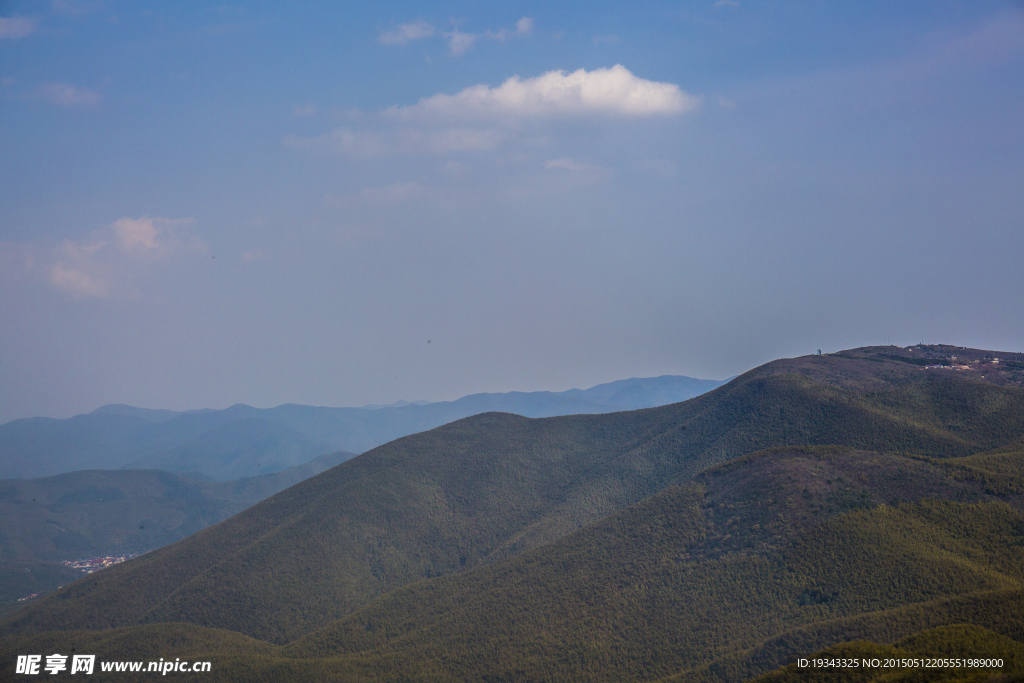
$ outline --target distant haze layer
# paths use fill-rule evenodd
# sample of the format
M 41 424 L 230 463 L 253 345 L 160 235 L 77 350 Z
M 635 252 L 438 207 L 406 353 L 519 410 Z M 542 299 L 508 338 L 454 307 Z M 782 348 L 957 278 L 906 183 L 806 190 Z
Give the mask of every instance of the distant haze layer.
M 142 409 L 124 405 L 111 405 L 65 420 L 34 418 L 13 421 L 0 426 L 0 478 L 33 478 L 86 469 L 160 469 L 196 478 L 223 481 L 272 473 L 309 462 L 319 455 L 341 450 L 359 453 L 392 440 L 479 413 L 493 411 L 513 413 L 529 417 L 603 413 L 652 407 L 687 400 L 720 386 L 723 382 L 678 376 L 664 376 L 653 378 L 635 378 L 561 392 L 515 392 L 500 394 L 472 394 L 456 401 L 420 404 L 410 403 L 393 407 L 333 408 L 288 404 L 264 410 L 240 404 L 221 410 L 172 411 Z

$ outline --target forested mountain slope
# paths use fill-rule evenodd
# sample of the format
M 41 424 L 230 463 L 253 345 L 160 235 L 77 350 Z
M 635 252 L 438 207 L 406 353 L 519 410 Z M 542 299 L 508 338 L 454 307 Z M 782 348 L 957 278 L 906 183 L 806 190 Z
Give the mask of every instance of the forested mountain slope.
M 143 553 L 164 546 L 223 520 L 269 496 L 355 456 L 350 453 L 340 452 L 319 457 L 310 462 L 268 475 L 223 482 L 193 481 L 167 472 L 150 470 L 87 470 L 31 480 L 0 480 L 0 603 L 8 603 L 32 594 L 49 591 L 83 577 L 82 572 L 62 565 L 62 561 L 89 557 Z
M 971 351 L 979 362 L 944 368 L 936 353 L 882 348 L 772 362 L 686 403 L 625 413 L 534 420 L 491 412 L 378 447 L 170 547 L 92 576 L 8 617 L 3 626 L 4 638 L 35 630 L 103 629 L 175 622 L 227 629 L 273 643 L 261 665 L 247 659 L 246 675 L 271 681 L 287 672 L 333 680 L 649 680 L 681 675 L 681 680 L 743 680 L 787 662 L 786 633 L 802 632 L 807 653 L 846 639 L 861 626 L 827 626 L 932 605 L 937 624 L 910 618 L 893 639 L 972 615 L 978 625 L 1001 632 L 999 617 L 985 604 L 1015 605 L 1024 586 L 1024 527 L 1020 514 L 1024 401 L 1018 370 Z
M 684 403 L 632 412 L 532 420 L 505 414 L 484 414 L 389 443 L 282 493 L 184 541 L 66 588 L 76 599 L 47 599 L 18 615 L 16 624 L 47 628 L 72 623 L 87 627 L 107 627 L 154 621 L 181 621 L 236 630 L 282 643 L 342 617 L 374 597 L 418 579 L 458 572 L 542 545 L 689 477 L 708 466 L 760 449 L 793 444 L 841 444 L 874 451 L 899 451 L 941 456 L 961 456 L 984 451 L 1024 436 L 1024 405 L 1020 388 L 987 383 L 974 371 L 930 371 L 871 349 L 835 356 L 819 356 L 779 361 L 758 368 L 714 391 Z
M 464 573 L 417 582 L 379 598 L 345 618 L 282 647 L 198 627 L 163 624 L 65 636 L 55 633 L 9 637 L 17 651 L 60 650 L 62 642 L 95 643 L 106 652 L 173 654 L 183 640 L 192 642 L 186 656 L 216 660 L 218 673 L 209 680 L 466 681 L 741 681 L 836 643 L 867 639 L 888 643 L 943 625 L 970 623 L 1017 642 L 1024 638 L 1024 523 L 1018 498 L 988 492 L 984 482 L 950 478 L 941 464 L 906 456 L 880 454 L 839 447 L 776 448 L 710 469 L 689 482 L 669 488 L 555 542 L 507 560 Z M 1018 454 L 1017 482 L 1024 482 L 1024 456 Z
M 394 592 L 345 619 L 287 646 L 282 655 L 299 658 L 339 657 L 357 677 L 386 669 L 388 678 L 444 671 L 448 680 L 649 680 L 689 671 L 678 680 L 738 680 L 715 672 L 717 659 L 730 658 L 790 630 L 942 599 L 999 593 L 1001 603 L 1024 605 L 1024 517 L 975 484 L 948 480 L 937 466 L 912 459 L 839 449 L 778 449 L 760 454 L 727 471 L 711 470 L 689 485 L 670 488 L 577 533 L 500 565 L 410 586 Z M 719 662 L 716 669 L 756 673 L 757 668 Z M 933 607 L 935 623 L 947 623 L 951 615 Z M 795 653 L 776 648 L 771 665 Z M 986 624 L 1002 630 L 1010 627 L 995 615 Z M 764 486 L 775 492 L 770 500 L 758 495 Z M 915 482 L 907 491 L 900 481 Z

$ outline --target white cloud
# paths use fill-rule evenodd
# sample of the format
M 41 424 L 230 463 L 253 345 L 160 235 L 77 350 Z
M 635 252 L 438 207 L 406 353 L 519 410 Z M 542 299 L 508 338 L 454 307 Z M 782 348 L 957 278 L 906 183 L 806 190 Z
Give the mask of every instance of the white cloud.
M 469 52 L 481 38 L 497 41 L 503 41 L 513 38 L 522 38 L 532 34 L 535 22 L 533 18 L 524 16 L 517 21 L 513 30 L 502 28 L 496 31 L 488 30 L 480 34 L 460 31 L 456 25 L 450 32 L 438 32 L 434 26 L 422 20 L 400 25 L 394 30 L 381 33 L 376 40 L 383 45 L 403 45 L 414 40 L 438 36 L 447 41 L 449 54 L 457 58 Z
M 382 33 L 378 36 L 378 43 L 384 45 L 404 45 L 411 41 L 430 37 L 435 35 L 436 31 L 432 25 L 422 20 L 415 22 L 399 25 L 395 30 Z
M 620 38 L 614 34 L 604 36 L 594 36 L 592 40 L 595 46 L 598 46 L 603 43 L 612 44 L 617 44 L 622 42 Z
M 713 5 L 714 9 L 725 7 L 737 8 L 741 5 L 739 0 L 716 0 Z
M 460 32 L 456 27 L 452 32 L 443 34 L 448 41 L 449 53 L 453 56 L 460 56 L 471 49 L 480 36 L 475 34 Z
M 109 298 L 114 287 L 116 278 L 109 257 L 108 241 L 101 239 L 102 235 L 96 234 L 90 239 L 80 241 L 64 240 L 51 250 L 42 250 L 32 260 L 40 262 L 44 269 L 46 279 L 51 286 L 77 298 Z
M 0 38 L 16 39 L 24 37 L 34 32 L 38 25 L 38 19 L 27 17 L 0 17 Z
M 312 102 L 301 105 L 297 104 L 293 106 L 293 116 L 298 117 L 311 116 L 317 114 L 317 107 Z
M 521 38 L 526 37 L 532 34 L 534 27 L 534 19 L 525 16 L 516 22 L 514 30 L 509 30 L 502 28 L 497 31 L 487 30 L 483 35 L 490 40 L 503 41 L 513 38 Z
M 638 78 L 620 64 L 611 68 L 573 72 L 553 71 L 534 78 L 522 79 L 517 76 L 494 88 L 483 85 L 474 86 L 454 95 L 438 94 L 407 107 L 393 107 L 363 119 L 361 127 L 342 127 L 316 137 L 286 136 L 282 142 L 286 147 L 338 154 L 358 160 L 408 154 L 436 154 L 440 155 L 491 151 L 512 139 L 528 145 L 532 139 L 522 125 L 525 119 L 532 118 L 542 124 L 554 117 L 608 116 L 639 117 L 678 114 L 698 108 L 702 99 L 683 92 L 677 85 Z
M 44 83 L 37 87 L 34 92 L 35 97 L 56 105 L 64 107 L 97 107 L 102 98 L 99 93 L 85 88 L 80 88 L 66 84 L 58 83 Z
M 460 56 L 470 49 L 477 40 L 482 37 L 495 41 L 503 42 L 512 38 L 523 38 L 532 34 L 534 27 L 534 19 L 524 16 L 516 22 L 514 31 L 502 28 L 497 31 L 487 30 L 481 35 L 461 33 L 456 29 L 451 33 L 445 34 L 449 41 L 450 53 L 454 56 Z
M 628 116 L 673 115 L 696 109 L 702 100 L 681 90 L 677 85 L 638 78 L 620 64 L 609 68 L 587 71 L 580 69 L 574 72 L 552 71 L 537 77 L 525 79 L 515 76 L 494 88 L 484 85 L 470 87 L 454 95 L 438 94 L 421 100 L 418 104 L 407 107 L 392 107 L 384 113 L 392 118 L 417 118 L 425 115 L 448 118 L 474 118 L 484 116 L 529 116 L 602 114 Z
M 110 298 L 110 285 L 95 274 L 61 263 L 56 263 L 49 266 L 49 281 L 54 287 L 67 293 L 76 298 Z
M 0 270 L 6 275 L 39 279 L 51 287 L 67 294 L 76 299 L 130 297 L 139 295 L 136 281 L 151 273 L 155 264 L 176 254 L 205 252 L 206 247 L 201 241 L 178 233 L 173 226 L 188 224 L 192 219 L 172 219 L 145 216 L 138 218 L 125 217 L 81 240 L 66 239 L 50 247 L 37 243 L 18 244 L 0 243 Z
M 159 250 L 162 246 L 157 238 L 162 231 L 161 226 L 157 224 L 165 219 L 155 219 L 144 216 L 138 219 L 122 218 L 111 225 L 112 229 L 119 239 L 121 247 L 126 250 Z

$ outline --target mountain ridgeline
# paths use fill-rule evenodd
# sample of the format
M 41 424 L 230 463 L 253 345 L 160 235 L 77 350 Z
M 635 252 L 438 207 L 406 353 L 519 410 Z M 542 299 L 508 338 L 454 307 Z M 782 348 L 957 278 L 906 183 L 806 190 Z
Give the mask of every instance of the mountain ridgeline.
M 631 412 L 532 419 L 501 413 L 481 414 L 385 444 L 298 484 L 175 544 L 82 579 L 9 615 L 0 626 L 0 659 L 9 672 L 15 653 L 94 651 L 103 659 L 187 657 L 215 662 L 204 680 L 479 681 L 741 681 L 762 676 L 799 658 L 857 641 L 857 647 L 922 652 L 969 641 L 1008 651 L 1004 675 L 1022 674 L 1016 654 L 1024 641 L 1024 355 L 922 345 L 911 349 L 877 347 L 772 362 L 687 402 Z M 802 672 L 779 668 L 772 677 L 800 676 Z
M 79 470 L 106 469 L 160 469 L 196 478 L 221 481 L 267 474 L 306 463 L 319 455 L 342 450 L 359 453 L 392 440 L 486 411 L 503 411 L 530 417 L 601 413 L 637 409 L 683 401 L 720 386 L 723 382 L 678 376 L 619 380 L 583 390 L 575 389 L 563 392 L 517 392 L 468 395 L 455 401 L 360 408 L 329 408 L 288 404 L 265 410 L 239 404 L 224 410 L 199 410 L 182 413 L 120 405 L 104 406 L 91 413 L 62 420 L 39 418 L 19 420 L 0 425 L 0 478 L 35 478 Z

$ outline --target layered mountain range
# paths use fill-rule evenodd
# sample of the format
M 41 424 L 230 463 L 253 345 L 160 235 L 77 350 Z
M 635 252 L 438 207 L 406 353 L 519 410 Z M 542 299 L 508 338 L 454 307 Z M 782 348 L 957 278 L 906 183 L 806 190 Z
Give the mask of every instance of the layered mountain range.
M 202 658 L 214 664 L 203 680 L 656 681 L 835 680 L 792 664 L 799 657 L 836 652 L 943 653 L 1004 652 L 1000 668 L 941 673 L 948 680 L 1024 674 L 1024 432 L 1024 355 L 923 344 L 914 348 L 878 347 L 775 361 L 685 402 L 629 412 L 534 419 L 505 413 L 484 413 L 386 443 L 293 486 L 179 542 L 72 583 L 8 615 L 0 625 L 0 659 L 9 672 L 16 653 L 93 651 L 102 659 Z M 921 680 L 921 671 L 889 671 L 889 679 Z
M 395 405 L 345 409 L 290 405 L 264 410 L 238 405 L 228 409 L 179 412 L 112 405 L 67 420 L 31 419 L 0 425 L 0 469 L 13 473 L 93 467 L 45 477 L 0 480 L 0 613 L 24 597 L 47 592 L 83 576 L 80 571 L 61 563 L 76 559 L 144 553 L 180 539 L 231 516 L 269 496 L 357 455 L 337 448 L 336 443 L 367 443 L 403 435 L 497 407 L 527 415 L 548 415 L 569 412 L 598 413 L 624 407 L 646 407 L 686 399 L 723 383 L 678 376 L 618 380 L 585 390 L 471 395 L 450 403 L 399 402 Z
M 124 405 L 109 405 L 69 419 L 34 418 L 0 424 L 0 479 L 45 477 L 79 470 L 106 469 L 161 469 L 194 478 L 221 481 L 266 474 L 301 465 L 322 454 L 344 451 L 359 453 L 408 434 L 424 431 L 465 417 L 489 411 L 499 411 L 534 417 L 633 410 L 683 401 L 720 386 L 723 382 L 668 375 L 659 377 L 621 380 L 581 390 L 473 394 L 450 402 L 421 402 L 359 408 L 331 408 L 288 404 L 264 410 L 240 404 L 221 410 L 197 410 L 182 412 L 143 409 Z

